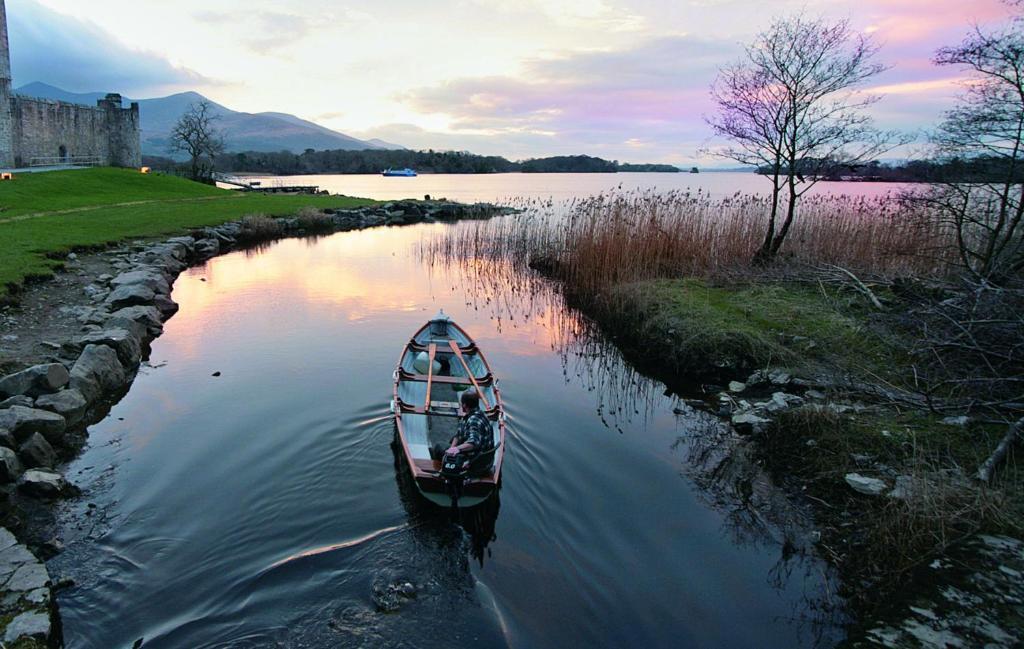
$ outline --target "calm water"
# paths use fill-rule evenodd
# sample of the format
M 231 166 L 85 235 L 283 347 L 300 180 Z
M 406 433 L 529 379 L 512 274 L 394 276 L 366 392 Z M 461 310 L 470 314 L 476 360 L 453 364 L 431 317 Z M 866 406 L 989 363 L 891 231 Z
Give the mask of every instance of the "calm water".
M 632 374 L 614 352 L 603 355 L 573 337 L 576 318 L 554 302 L 462 269 L 427 265 L 412 250 L 423 235 L 456 226 L 424 225 L 343 233 L 320 239 L 286 240 L 255 251 L 230 253 L 184 273 L 172 296 L 181 304 L 128 395 L 90 433 L 90 446 L 68 471 L 85 494 L 62 511 L 60 534 L 67 550 L 49 563 L 54 574 L 75 580 L 58 598 L 69 649 L 129 647 L 142 637 L 146 648 L 253 647 L 747 647 L 788 649 L 832 644 L 840 632 L 814 622 L 826 571 L 818 560 L 783 556 L 781 545 L 759 531 L 741 505 L 696 486 L 691 451 L 720 424 L 694 412 L 677 416 L 663 386 Z M 403 343 L 441 306 L 476 338 L 500 379 L 511 422 L 502 489 L 493 506 L 455 523 L 447 511 L 430 508 L 410 492 L 391 448 L 394 426 L 388 411 L 392 372 Z M 407 581 L 417 590 L 411 599 L 392 592 Z
M 679 173 L 552 174 L 523 174 L 519 173 L 482 175 L 426 174 L 408 178 L 373 175 L 317 175 L 281 177 L 260 177 L 265 186 L 277 183 L 300 185 L 318 185 L 332 193 L 386 200 L 423 197 L 428 194 L 435 198 L 443 197 L 461 201 L 500 201 L 511 198 L 551 198 L 558 200 L 587 196 L 619 188 L 624 190 L 649 189 L 703 191 L 717 198 L 731 196 L 737 192 L 765 194 L 770 193 L 770 181 L 753 173 L 706 172 L 701 174 Z M 905 185 L 895 183 L 820 182 L 811 190 L 811 194 L 845 194 L 855 196 L 877 196 L 898 190 Z

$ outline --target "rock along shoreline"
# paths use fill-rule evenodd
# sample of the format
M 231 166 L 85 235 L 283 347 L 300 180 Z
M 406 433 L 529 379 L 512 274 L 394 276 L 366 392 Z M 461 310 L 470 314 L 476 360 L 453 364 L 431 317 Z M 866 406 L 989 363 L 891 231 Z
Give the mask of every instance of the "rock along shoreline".
M 18 514 L 52 506 L 58 499 L 79 495 L 79 490 L 65 478 L 60 469 L 80 452 L 87 438 L 86 427 L 103 419 L 133 383 L 141 363 L 148 358 L 150 342 L 163 332 L 163 324 L 179 310 L 171 295 L 175 279 L 187 268 L 224 253 L 271 240 L 388 226 L 488 218 L 511 210 L 486 203 L 466 204 L 444 201 L 397 201 L 368 207 L 307 212 L 292 218 L 249 217 L 153 243 L 134 242 L 101 253 L 102 263 L 87 264 L 75 253 L 68 254 L 68 269 L 79 277 L 63 295 L 52 296 L 38 308 L 36 321 L 50 317 L 63 321 L 62 325 L 45 330 L 57 340 L 41 340 L 39 327 L 7 316 L 0 347 L 22 348 L 4 363 L 22 367 L 0 378 L 0 489 L 4 526 L 0 528 L 0 643 L 21 648 L 62 646 L 60 619 L 54 596 L 55 584 L 40 557 L 49 558 L 60 552 L 59 543 L 25 543 L 31 531 Z

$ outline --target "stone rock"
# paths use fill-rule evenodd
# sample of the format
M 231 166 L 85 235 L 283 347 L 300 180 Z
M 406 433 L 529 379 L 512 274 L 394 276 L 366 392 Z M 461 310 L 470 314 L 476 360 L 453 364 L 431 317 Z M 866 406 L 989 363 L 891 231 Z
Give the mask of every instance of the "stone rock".
M 58 390 L 68 383 L 69 378 L 67 370 L 64 366 L 58 363 L 51 363 L 33 366 L 0 379 L 0 396 L 8 397 L 18 395 L 27 395 L 33 397 Z
M 804 394 L 805 397 L 810 399 L 821 400 L 825 399 L 826 395 L 822 392 L 814 389 L 808 389 Z
M 144 285 L 132 284 L 127 284 L 119 287 L 113 291 L 105 298 L 105 303 L 110 306 L 110 310 L 118 310 L 125 307 L 140 305 L 147 305 L 152 304 L 157 294 L 150 288 Z
M 763 383 L 768 379 L 764 370 L 756 370 L 747 378 L 746 382 L 747 386 L 758 385 Z
M 756 434 L 762 432 L 770 420 L 761 417 L 753 413 L 746 412 L 732 415 L 731 420 L 732 425 L 738 432 L 749 434 L 751 433 Z
M 33 557 L 32 561 L 27 562 L 18 568 L 8 580 L 4 587 L 7 591 L 13 591 L 19 593 L 27 593 L 44 587 L 49 583 L 50 579 L 47 570 L 43 564 Z
M 913 477 L 906 475 L 900 475 L 895 478 L 895 486 L 887 495 L 891 498 L 905 500 L 910 498 L 914 485 Z
M 8 483 L 15 482 L 20 477 L 24 470 L 23 466 L 14 451 L 5 447 L 0 447 L 0 483 Z
M 163 295 L 158 295 L 153 299 L 153 304 L 158 310 L 163 318 L 166 319 L 174 315 L 179 310 L 179 305 L 170 298 Z
M 90 402 L 94 401 L 104 393 L 114 392 L 124 387 L 126 380 L 125 370 L 121 365 L 116 352 L 110 346 L 90 344 L 85 347 L 71 371 L 71 387 L 76 389 Z
M 776 369 L 769 372 L 767 376 L 769 382 L 775 385 L 788 385 L 792 379 L 791 375 L 785 371 L 780 369 Z
M 66 420 L 61 416 L 51 411 L 15 406 L 4 410 L 0 410 L 0 427 L 8 430 L 14 435 L 16 439 L 23 440 L 33 433 L 38 432 L 43 434 L 47 439 L 56 441 L 60 439 L 66 428 Z
M 801 405 L 804 401 L 801 397 L 781 392 L 774 392 L 771 400 L 763 405 L 768 412 L 778 412 Z
M 57 462 L 57 455 L 47 439 L 38 433 L 34 433 L 22 444 L 18 450 L 18 454 L 24 465 L 30 468 L 47 467 L 53 467 Z
M 19 406 L 31 408 L 34 407 L 35 403 L 33 399 L 25 395 L 17 395 L 0 402 L 0 409 L 9 408 L 15 406 Z
M 4 643 L 14 643 L 24 638 L 28 638 L 45 642 L 49 642 L 52 632 L 50 617 L 46 614 L 34 611 L 29 611 L 16 616 L 8 625 L 4 634 Z
M 9 429 L 0 427 L 0 446 L 12 449 L 17 449 L 17 443 L 16 439 L 10 431 Z
M 121 273 L 111 280 L 110 285 L 115 289 L 121 286 L 125 286 L 134 285 L 147 287 L 156 294 L 170 294 L 170 285 L 164 276 L 160 273 L 153 270 L 144 269 Z
M 220 243 L 218 239 L 214 238 L 204 238 L 195 242 L 195 255 L 200 258 L 206 258 L 216 256 L 220 251 Z
M 115 350 L 122 365 L 126 367 L 131 368 L 138 364 L 142 355 L 140 338 L 127 329 L 106 329 L 98 332 L 90 333 L 75 339 L 72 345 L 79 350 L 88 345 L 105 345 Z
M 879 496 L 889 490 L 888 485 L 883 481 L 879 479 L 863 476 L 857 473 L 849 473 L 844 476 L 846 483 L 853 489 L 859 493 L 871 496 Z
M 744 391 L 748 387 L 744 383 L 736 381 L 731 381 L 728 385 L 729 392 L 735 393 L 739 393 Z
M 63 476 L 56 472 L 38 469 L 32 469 L 25 472 L 18 481 L 18 489 L 30 496 L 45 498 L 58 498 L 69 490 L 69 485 Z
M 142 325 L 147 328 L 151 334 L 156 335 L 160 333 L 163 327 L 162 320 L 159 310 L 155 307 L 151 306 L 133 306 L 117 310 L 111 314 L 110 323 L 115 325 L 122 321 L 131 321 Z
M 64 417 L 68 425 L 74 425 L 80 422 L 88 404 L 84 396 L 78 390 L 71 388 L 53 394 L 40 397 L 36 402 L 37 408 L 54 412 Z

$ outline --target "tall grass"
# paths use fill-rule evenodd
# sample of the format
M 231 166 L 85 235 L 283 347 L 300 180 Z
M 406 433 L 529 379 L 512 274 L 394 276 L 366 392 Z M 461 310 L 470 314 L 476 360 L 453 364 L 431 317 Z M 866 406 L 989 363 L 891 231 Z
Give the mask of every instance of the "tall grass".
M 460 228 L 425 242 L 422 249 L 429 257 L 502 259 L 520 267 L 525 264 L 565 281 L 568 288 L 583 296 L 593 296 L 618 284 L 664 277 L 710 277 L 747 270 L 763 239 L 769 206 L 766 198 L 742 193 L 716 200 L 705 193 L 637 191 L 597 195 L 560 207 L 547 202 L 520 201 L 523 211 L 518 215 L 481 222 L 463 224 Z M 921 208 L 892 197 L 871 198 L 827 195 L 805 197 L 781 255 L 782 266 L 838 266 L 868 274 L 932 276 L 944 273 L 954 259 L 955 247 L 951 232 L 922 218 Z

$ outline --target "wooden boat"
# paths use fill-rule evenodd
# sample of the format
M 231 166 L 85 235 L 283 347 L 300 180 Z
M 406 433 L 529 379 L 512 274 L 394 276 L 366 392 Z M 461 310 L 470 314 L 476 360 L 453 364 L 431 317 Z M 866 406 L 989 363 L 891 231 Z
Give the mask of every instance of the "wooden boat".
M 496 381 L 483 355 L 469 335 L 442 312 L 420 328 L 403 349 L 394 377 L 394 393 L 392 408 L 396 418 L 398 437 L 417 489 L 425 498 L 440 506 L 471 507 L 484 502 L 498 488 L 505 444 L 505 417 Z M 438 443 L 445 449 L 457 430 L 460 419 L 460 392 L 473 387 L 480 395 L 480 407 L 492 424 L 494 432 L 494 449 L 475 456 L 467 472 L 456 475 L 442 465 L 441 459 L 432 459 L 430 449 Z

